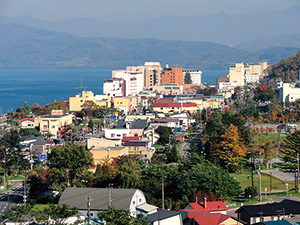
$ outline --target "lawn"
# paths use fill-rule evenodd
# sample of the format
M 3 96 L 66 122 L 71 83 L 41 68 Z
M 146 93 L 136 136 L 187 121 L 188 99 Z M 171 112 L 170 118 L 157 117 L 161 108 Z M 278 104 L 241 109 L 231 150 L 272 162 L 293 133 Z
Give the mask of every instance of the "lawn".
M 264 134 L 259 133 L 254 135 L 254 140 L 255 144 L 260 144 L 260 140 L 269 140 L 273 142 L 273 143 L 277 145 L 278 139 L 278 134 L 276 133 L 267 133 L 269 134 L 262 133 Z M 286 138 L 286 134 L 281 133 L 280 138 L 281 142 L 285 140 Z
M 49 204 L 37 204 L 33 206 L 33 211 L 43 210 L 48 207 L 49 207 Z
M 269 190 L 270 192 L 270 184 L 272 180 L 272 191 L 284 191 L 286 190 L 286 186 L 285 182 L 278 179 L 273 176 L 271 178 L 271 176 L 267 174 L 261 173 L 261 184 L 262 192 L 266 191 L 265 190 L 266 187 L 268 192 Z M 231 173 L 230 175 L 234 177 L 239 182 L 242 189 L 243 190 L 247 187 L 252 185 L 251 176 L 251 172 L 249 171 L 245 171 L 247 172 L 239 173 Z M 259 182 L 257 172 L 254 171 L 254 176 L 253 174 L 254 182 L 254 186 L 259 187 Z M 294 187 L 294 182 L 288 182 L 289 188 L 290 189 Z

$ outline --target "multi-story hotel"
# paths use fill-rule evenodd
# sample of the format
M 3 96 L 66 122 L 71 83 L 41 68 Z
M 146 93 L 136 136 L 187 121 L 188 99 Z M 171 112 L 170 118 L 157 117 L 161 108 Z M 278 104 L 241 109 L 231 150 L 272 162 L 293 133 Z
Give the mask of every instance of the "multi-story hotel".
M 183 76 L 182 67 L 169 67 L 167 64 L 166 68 L 164 68 L 162 69 L 161 78 L 161 83 L 177 83 L 175 84 L 183 85 L 184 83 Z
M 199 69 L 183 69 L 183 81 L 185 77 L 186 72 L 187 73 L 189 73 L 191 77 L 192 83 L 192 84 L 201 85 L 201 79 L 202 71 Z

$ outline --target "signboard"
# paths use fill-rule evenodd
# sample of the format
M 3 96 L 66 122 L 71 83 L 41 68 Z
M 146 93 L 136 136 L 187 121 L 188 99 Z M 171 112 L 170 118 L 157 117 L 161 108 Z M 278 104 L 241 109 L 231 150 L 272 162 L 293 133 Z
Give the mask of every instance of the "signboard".
M 44 154 L 40 154 L 42 155 L 38 155 L 38 161 L 46 161 L 46 155 Z
M 52 110 L 51 113 L 51 115 L 63 115 L 63 110 Z
M 114 115 L 110 115 L 109 119 L 114 119 Z
M 129 152 L 128 155 L 140 155 L 142 153 L 138 152 Z
M 88 131 L 88 127 L 82 127 L 82 131 Z

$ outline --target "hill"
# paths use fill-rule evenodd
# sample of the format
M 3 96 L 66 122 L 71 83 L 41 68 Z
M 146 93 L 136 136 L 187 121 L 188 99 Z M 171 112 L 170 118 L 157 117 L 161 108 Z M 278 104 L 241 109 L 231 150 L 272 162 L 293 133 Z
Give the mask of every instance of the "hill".
M 271 37 L 263 37 L 247 42 L 242 43 L 236 46 L 235 47 L 235 48 L 246 51 L 254 51 L 267 48 L 274 47 L 295 47 L 300 48 L 300 33 L 296 34 L 288 35 L 279 35 Z
M 298 48 L 271 48 L 255 52 L 247 52 L 230 47 L 209 42 L 166 41 L 154 39 L 132 39 L 110 38 L 88 38 L 78 37 L 67 34 L 48 31 L 15 24 L 8 24 L 6 25 L 0 25 L 0 67 L 5 68 L 123 68 L 129 65 L 140 65 L 147 61 L 158 61 L 163 64 L 178 65 L 188 68 L 215 69 L 226 69 L 231 66 L 236 62 L 257 62 L 261 60 L 266 60 L 270 63 L 275 63 L 299 50 Z
M 242 43 L 254 40 L 260 37 L 270 37 L 278 35 L 288 35 L 296 33 L 300 33 L 299 20 L 300 22 L 300 6 L 296 6 L 288 9 L 277 11 L 269 11 L 250 13 L 241 13 L 230 15 L 223 12 L 207 16 L 173 17 L 165 17 L 137 22 L 120 21 L 108 22 L 99 20 L 83 18 L 71 19 L 58 22 L 52 22 L 34 19 L 28 16 L 21 16 L 13 18 L 0 17 L 0 23 L 5 24 L 14 23 L 55 32 L 62 32 L 76 36 L 85 37 L 108 37 L 131 38 L 150 38 L 164 40 L 202 41 L 207 41 L 230 46 L 236 46 Z M 297 47 L 295 46 L 279 46 L 282 47 Z
M 275 64 L 270 67 L 268 72 L 269 78 L 273 78 L 282 77 L 283 81 L 288 83 L 290 82 L 294 82 L 298 79 L 300 67 L 300 51 L 297 52 L 286 59 L 282 59 L 280 62 Z

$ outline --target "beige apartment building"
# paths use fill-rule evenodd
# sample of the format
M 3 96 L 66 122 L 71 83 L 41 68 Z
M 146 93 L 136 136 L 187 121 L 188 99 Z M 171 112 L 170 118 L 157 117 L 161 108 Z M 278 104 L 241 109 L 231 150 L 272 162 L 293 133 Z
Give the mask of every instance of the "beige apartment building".
M 247 78 L 248 82 L 258 82 L 257 79 L 261 78 L 265 75 L 265 71 L 268 66 L 267 62 L 263 61 L 262 61 L 257 64 L 246 64 L 245 66 L 243 62 L 235 64 L 235 67 L 230 67 L 228 77 L 229 75 L 229 82 L 232 83 L 236 82 L 237 84 L 237 86 L 244 86 L 245 84 L 246 77 L 245 77 L 247 74 Z
M 144 87 L 149 87 L 154 86 L 161 83 L 161 66 L 159 62 L 145 62 L 145 66 L 144 83 Z
M 53 111 L 60 111 L 58 110 L 53 110 L 51 115 L 45 115 L 40 117 L 36 117 L 34 123 L 35 121 L 35 127 L 39 127 L 40 133 L 44 134 L 49 133 L 53 135 L 55 135 L 60 131 L 62 130 L 64 126 L 72 124 L 73 120 L 72 122 L 73 116 L 70 114 L 63 114 L 63 112 L 61 109 L 61 113 L 53 113 Z
M 183 92 L 183 86 L 176 83 L 165 83 L 161 84 L 158 84 L 152 87 L 152 91 L 155 92 L 157 92 L 159 94 L 173 94 L 171 95 L 178 94 L 182 94 Z
M 83 106 L 86 101 L 93 101 L 96 105 L 100 107 L 104 106 L 105 107 L 110 108 L 111 106 L 110 96 L 102 95 L 96 95 L 96 97 L 92 91 L 82 91 L 80 95 L 79 94 L 72 97 L 69 97 L 69 111 L 72 112 L 78 112 L 82 110 Z
M 94 159 L 94 163 L 95 165 L 100 163 L 106 159 L 112 160 L 110 159 L 116 158 L 120 156 L 123 156 L 128 155 L 128 147 L 120 146 L 122 147 L 107 147 L 99 149 L 93 149 L 89 151 L 92 153 Z

